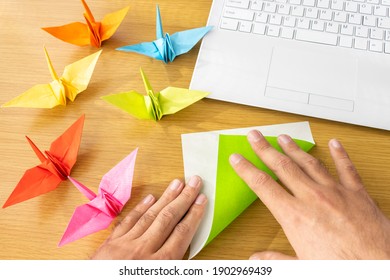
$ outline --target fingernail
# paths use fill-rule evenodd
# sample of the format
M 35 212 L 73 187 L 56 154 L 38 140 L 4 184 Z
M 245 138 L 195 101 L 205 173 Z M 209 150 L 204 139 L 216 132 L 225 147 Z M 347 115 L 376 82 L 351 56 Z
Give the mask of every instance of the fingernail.
M 283 134 L 278 136 L 278 140 L 280 140 L 283 144 L 287 144 L 291 142 L 292 140 L 290 136 Z
M 148 204 L 154 199 L 153 195 L 150 194 L 143 199 L 143 204 Z
M 192 176 L 189 181 L 188 184 L 188 186 L 194 188 L 198 186 L 200 182 L 200 178 L 197 176 Z
M 260 260 L 260 259 L 257 255 L 254 255 L 250 256 L 249 260 Z
M 341 148 L 341 145 L 339 141 L 335 139 L 331 139 L 333 140 L 330 140 L 330 143 L 332 147 L 337 149 Z
M 249 132 L 247 136 L 249 141 L 252 142 L 257 142 L 261 140 L 262 139 L 262 135 L 259 131 L 253 130 Z
M 240 154 L 232 154 L 231 156 L 230 154 L 229 161 L 232 165 L 237 165 L 243 158 Z
M 205 195 L 203 194 L 199 194 L 195 201 L 195 204 L 200 205 L 204 204 L 204 203 L 206 200 L 207 199 Z
M 181 181 L 177 179 L 174 179 L 170 184 L 169 186 L 170 190 L 174 190 L 173 191 L 178 189 L 180 187 L 181 183 Z

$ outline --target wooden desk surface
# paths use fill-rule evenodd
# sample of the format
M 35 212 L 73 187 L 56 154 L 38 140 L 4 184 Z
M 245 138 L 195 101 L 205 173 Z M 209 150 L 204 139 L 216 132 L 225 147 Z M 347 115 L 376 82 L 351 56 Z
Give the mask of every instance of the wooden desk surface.
M 133 149 L 139 147 L 131 199 L 122 212 L 120 219 L 142 198 L 151 192 L 158 197 L 174 177 L 183 178 L 183 165 L 180 134 L 193 132 L 302 121 L 309 121 L 317 145 L 311 153 L 322 160 L 335 175 L 335 170 L 327 148 L 327 141 L 334 136 L 342 141 L 361 174 L 368 190 L 386 214 L 390 217 L 390 132 L 263 109 L 205 99 L 172 116 L 167 116 L 158 122 L 138 120 L 99 99 L 103 95 L 134 89 L 144 92 L 139 70 L 142 66 L 156 91 L 167 86 L 188 87 L 200 45 L 187 54 L 179 57 L 168 65 L 141 55 L 116 51 L 116 47 L 152 40 L 155 35 L 155 1 L 89 0 L 89 5 L 97 20 L 107 13 L 117 10 L 130 4 L 130 11 L 114 36 L 103 44 L 103 52 L 97 64 L 88 89 L 65 107 L 57 107 L 52 110 L 7 108 L 0 109 L 0 205 L 4 203 L 25 171 L 39 163 L 24 137 L 28 134 L 41 149 L 47 149 L 52 141 L 85 112 L 86 119 L 77 163 L 73 169 L 72 175 L 95 191 L 103 175 Z M 43 50 L 43 44 L 47 48 L 57 72 L 61 74 L 64 66 L 96 51 L 94 47 L 78 47 L 63 42 L 42 31 L 40 27 L 61 25 L 75 21 L 83 22 L 81 1 L 1 0 L 0 8 L 0 105 L 36 84 L 51 82 Z M 112 227 L 60 248 L 57 245 L 76 206 L 85 203 L 85 198 L 66 180 L 55 191 L 13 206 L 0 210 L 0 259 L 87 259 L 110 233 Z M 255 251 L 270 249 L 292 254 L 292 249 L 279 225 L 261 202 L 257 201 L 198 255 L 195 259 L 245 259 Z M 206 25 L 211 0 L 188 1 L 184 0 L 159 0 L 165 32 L 172 32 Z

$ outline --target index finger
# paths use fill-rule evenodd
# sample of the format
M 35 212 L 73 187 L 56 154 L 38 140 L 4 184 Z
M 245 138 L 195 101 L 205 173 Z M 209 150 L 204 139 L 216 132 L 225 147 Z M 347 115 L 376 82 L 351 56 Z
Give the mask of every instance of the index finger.
M 293 197 L 285 190 L 269 175 L 265 172 L 260 170 L 242 156 L 238 154 L 232 154 L 229 159 L 230 163 L 235 171 L 247 184 L 256 194 L 271 212 L 280 223 L 283 215 L 292 203 Z
M 307 188 L 313 185 L 313 181 L 291 158 L 279 152 L 274 148 L 270 144 L 259 131 L 253 130 L 248 133 L 248 140 L 252 148 L 257 155 L 275 174 L 282 183 L 295 195 L 307 191 Z

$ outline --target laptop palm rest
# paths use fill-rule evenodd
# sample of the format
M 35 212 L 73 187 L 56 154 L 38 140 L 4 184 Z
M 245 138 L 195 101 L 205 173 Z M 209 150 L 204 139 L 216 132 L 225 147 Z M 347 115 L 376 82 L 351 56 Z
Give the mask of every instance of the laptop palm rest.
M 356 94 L 357 76 L 357 59 L 350 56 L 344 56 L 318 51 L 289 49 L 284 47 L 274 47 L 272 55 L 265 93 L 265 97 L 274 98 L 316 106 L 326 107 L 348 111 L 354 111 L 354 102 Z

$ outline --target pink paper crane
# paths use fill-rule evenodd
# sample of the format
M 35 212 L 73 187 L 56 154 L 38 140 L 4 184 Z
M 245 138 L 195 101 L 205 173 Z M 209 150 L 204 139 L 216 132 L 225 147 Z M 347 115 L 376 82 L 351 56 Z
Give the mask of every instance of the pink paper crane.
M 112 221 L 120 213 L 124 206 L 130 198 L 136 157 L 138 149 L 138 147 L 108 172 L 103 177 L 100 183 L 97 195 L 79 182 L 69 176 L 69 180 L 91 201 L 86 204 L 77 207 L 58 246 L 62 246 L 68 243 L 72 242 L 88 235 L 104 229 L 108 227 Z

